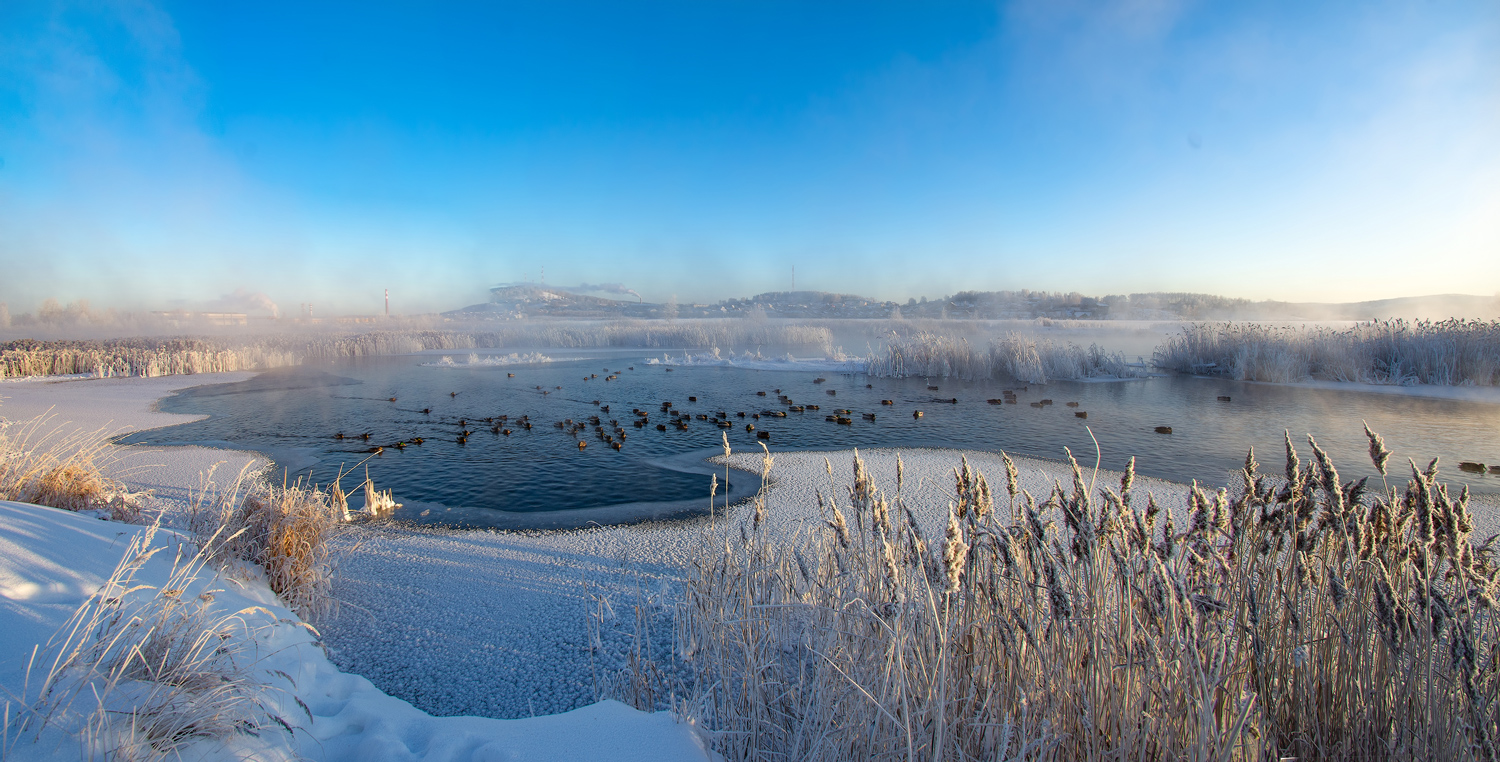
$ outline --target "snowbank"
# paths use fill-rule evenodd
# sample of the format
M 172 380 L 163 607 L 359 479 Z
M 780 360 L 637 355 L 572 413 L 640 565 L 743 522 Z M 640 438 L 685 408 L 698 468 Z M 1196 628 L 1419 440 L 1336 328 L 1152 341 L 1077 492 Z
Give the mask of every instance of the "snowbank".
M 191 750 L 208 758 L 359 760 L 708 760 L 696 731 L 665 714 L 644 714 L 616 702 L 603 702 L 561 715 L 515 720 L 498 720 L 470 717 L 433 717 L 379 691 L 366 678 L 338 671 L 328 660 L 321 646 L 254 574 L 204 574 L 184 594 L 216 591 L 208 606 L 221 616 L 247 609 L 247 631 L 235 635 L 255 641 L 244 645 L 258 657 L 251 669 L 274 689 L 268 694 L 281 718 L 296 728 L 294 734 L 268 733 L 235 736 L 225 743 L 201 742 Z M 55 509 L 0 501 L 0 685 L 8 695 L 32 699 L 44 665 L 33 671 L 30 693 L 25 679 L 34 645 L 43 644 L 109 576 L 132 537 L 145 530 L 141 527 L 97 520 Z M 19 760 L 79 758 L 78 742 L 59 728 L 21 734 L 6 758 Z M 167 581 L 173 553 L 155 556 L 135 581 L 159 587 Z M 174 534 L 161 532 L 156 541 L 167 546 L 180 541 Z

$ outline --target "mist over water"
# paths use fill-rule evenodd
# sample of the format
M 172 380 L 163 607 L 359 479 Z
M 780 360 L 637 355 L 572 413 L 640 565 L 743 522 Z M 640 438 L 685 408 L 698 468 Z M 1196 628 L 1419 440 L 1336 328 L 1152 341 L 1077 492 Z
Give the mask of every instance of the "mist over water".
M 207 444 L 266 452 L 289 474 L 328 483 L 344 468 L 370 458 L 344 486 L 353 489 L 366 472 L 405 505 L 398 519 L 476 526 L 528 526 L 527 516 L 548 515 L 547 526 L 640 519 L 707 510 L 710 470 L 700 460 L 721 450 L 721 430 L 710 421 L 693 419 L 687 430 L 656 431 L 664 401 L 693 416 L 729 413 L 728 437 L 735 450 L 758 449 L 756 432 L 767 432 L 772 450 L 952 447 L 1061 459 L 1067 447 L 1085 466 L 1093 466 L 1096 437 L 1101 466 L 1118 469 L 1133 455 L 1142 474 L 1214 487 L 1226 484 L 1252 445 L 1265 472 L 1280 473 L 1284 459 L 1283 430 L 1289 430 L 1305 464 L 1310 456 L 1305 435 L 1311 433 L 1333 457 L 1343 479 L 1377 476 L 1368 459 L 1361 421 L 1368 421 L 1394 452 L 1391 483 L 1405 483 L 1408 457 L 1422 465 L 1440 457 L 1444 481 L 1479 492 L 1500 493 L 1500 477 L 1459 472 L 1459 460 L 1500 462 L 1500 404 L 1175 376 L 1116 382 L 1054 382 L 1043 386 L 927 379 L 883 379 L 825 372 L 647 365 L 644 351 L 548 353 L 549 363 L 517 364 L 512 360 L 470 363 L 469 353 L 408 355 L 275 371 L 241 384 L 201 387 L 162 401 L 164 411 L 210 414 L 206 421 L 131 435 L 125 441 L 155 444 Z M 619 452 L 595 437 L 592 424 L 576 437 L 554 426 L 565 419 L 585 422 L 596 414 L 607 432 L 614 418 L 629 434 Z M 777 401 L 777 388 L 795 404 L 819 407 L 778 418 L 753 414 L 789 409 Z M 759 486 L 754 476 L 731 472 L 736 497 Z M 1015 389 L 1017 404 L 988 404 L 1005 389 Z M 511 435 L 494 433 L 486 419 L 502 415 Z M 851 410 L 848 426 L 824 420 L 837 409 Z M 647 426 L 633 427 L 637 407 L 649 415 Z M 425 443 L 396 449 L 394 443 L 418 437 Z M 463 445 L 456 441 L 462 428 L 472 431 Z M 518 423 L 524 414 L 533 424 L 529 431 Z

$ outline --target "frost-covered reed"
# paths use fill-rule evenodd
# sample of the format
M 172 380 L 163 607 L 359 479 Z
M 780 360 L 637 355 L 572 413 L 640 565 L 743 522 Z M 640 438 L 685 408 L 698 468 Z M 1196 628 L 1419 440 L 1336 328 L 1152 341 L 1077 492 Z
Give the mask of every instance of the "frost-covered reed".
M 1203 323 L 1186 325 L 1180 334 L 1164 343 L 1155 354 L 1156 365 L 1184 372 L 1215 374 L 1236 379 L 1287 383 L 1310 379 L 1405 385 L 1419 384 L 1500 386 L 1500 322 L 1452 320 L 1440 322 L 1392 320 L 1366 322 L 1342 329 L 1312 326 L 1277 326 L 1249 323 Z
M 688 676 L 676 690 L 678 710 L 700 722 L 727 760 L 954 759 L 1494 759 L 1500 730 L 1500 641 L 1494 609 L 1498 582 L 1492 543 L 1472 543 L 1467 493 L 1453 495 L 1438 480 L 1436 465 L 1416 466 L 1404 486 L 1343 481 L 1327 455 L 1309 438 L 1312 459 L 1305 463 L 1288 434 L 1284 471 L 1264 474 L 1251 453 L 1234 490 L 1191 489 L 1183 527 L 1151 496 L 1136 493 L 1132 462 L 1119 484 L 1097 489 L 1072 458 L 1072 481 L 1039 498 L 1021 489 L 1013 466 L 998 491 L 964 462 L 941 536 L 925 534 L 905 502 L 899 466 L 895 494 L 881 492 L 856 454 L 849 492 L 820 501 L 825 521 L 788 540 L 763 529 L 764 503 L 758 502 L 735 536 L 710 543 L 689 568 L 677 619 L 676 656 Z M 1371 432 L 1371 455 L 1384 475 L 1390 454 Z
M 289 333 L 250 337 L 197 337 L 43 341 L 21 340 L 0 344 L 0 378 L 76 374 L 99 376 L 158 376 L 277 368 L 315 360 L 323 361 L 437 350 L 558 347 L 566 348 L 640 347 L 644 348 L 787 347 L 832 351 L 832 335 L 829 329 L 786 322 L 718 319 L 712 320 L 551 323 L 520 323 L 489 330 L 416 330 L 351 333 Z
M 214 576 L 203 573 L 207 556 L 184 553 L 181 544 L 165 585 L 151 586 L 138 579 L 148 563 L 166 548 L 153 526 L 134 537 L 110 577 L 84 602 L 51 640 L 32 653 L 28 676 L 39 680 L 35 693 L 6 704 L 6 732 L 0 739 L 0 754 L 28 736 L 33 740 L 50 727 L 77 741 L 79 759 L 164 760 L 225 754 L 236 736 L 291 733 L 291 725 L 277 713 L 268 674 L 255 668 L 250 616 L 277 619 L 271 611 L 257 607 L 226 614 L 210 609 L 216 593 L 201 582 Z
M 966 381 L 993 379 L 1007 379 L 1030 383 L 1044 383 L 1053 380 L 1111 377 L 1125 378 L 1146 375 L 1143 368 L 1129 365 L 1122 354 L 1107 352 L 1095 344 L 1085 348 L 1073 343 L 1060 344 L 1049 339 L 1039 339 L 1014 332 L 992 339 L 986 347 L 977 347 L 965 338 L 926 332 L 908 335 L 890 334 L 883 349 L 871 356 L 867 366 L 869 375 L 880 377 L 951 377 Z
M 242 560 L 263 568 L 269 586 L 279 599 L 306 621 L 314 621 L 333 612 L 337 604 L 331 593 L 337 563 L 330 542 L 347 527 L 345 497 L 335 482 L 327 491 L 300 480 L 290 484 L 270 485 L 251 479 L 248 471 L 241 471 L 234 480 L 224 485 L 214 484 L 212 471 L 204 477 L 204 486 L 192 496 L 186 515 L 188 533 L 204 550 L 205 558 L 219 564 Z M 366 479 L 366 492 L 375 492 L 372 483 Z

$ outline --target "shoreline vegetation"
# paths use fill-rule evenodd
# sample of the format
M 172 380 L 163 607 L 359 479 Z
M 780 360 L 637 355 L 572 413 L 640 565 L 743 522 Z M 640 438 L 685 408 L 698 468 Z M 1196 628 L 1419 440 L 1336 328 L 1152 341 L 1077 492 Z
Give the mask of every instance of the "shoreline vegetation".
M 1004 379 L 1044 385 L 1049 380 L 1073 380 L 1104 377 L 1133 378 L 1149 375 L 1147 367 L 1129 364 L 1122 353 L 1108 353 L 1095 344 L 1085 348 L 1073 343 L 1060 343 L 1047 339 L 1038 339 L 1013 332 L 990 340 L 986 347 L 976 347 L 964 338 L 924 332 L 905 337 L 893 334 L 887 341 L 884 351 L 868 359 L 866 373 L 876 377 L 950 377 L 965 381 Z
M 1239 380 L 1292 383 L 1307 379 L 1389 385 L 1457 385 L 1500 386 L 1500 321 L 1468 321 L 1452 319 L 1438 322 L 1393 320 L 1364 322 L 1342 329 L 1314 326 L 1270 326 L 1251 323 L 1187 324 L 1178 336 L 1168 340 L 1156 353 L 1153 361 L 1158 367 L 1183 372 L 1222 376 Z
M 1333 462 L 1310 436 L 1306 463 L 1288 433 L 1282 474 L 1264 473 L 1251 450 L 1236 486 L 1215 491 L 1189 487 L 1187 521 L 1180 527 L 1155 495 L 1135 490 L 1133 460 L 1117 485 L 1097 485 L 1068 453 L 1072 485 L 1057 482 L 1044 499 L 1021 488 L 1009 457 L 1002 493 L 965 462 L 956 469 L 945 529 L 925 532 L 904 495 L 899 459 L 894 494 L 880 491 L 856 451 L 852 486 L 818 493 L 819 521 L 785 538 L 767 530 L 764 494 L 741 514 L 737 537 L 705 538 L 675 609 L 674 644 L 662 663 L 637 653 L 626 672 L 608 681 L 613 697 L 644 709 L 666 704 L 702 725 L 726 760 L 955 759 L 1495 759 L 1500 720 L 1500 625 L 1495 616 L 1495 538 L 1475 544 L 1467 490 L 1455 496 L 1438 479 L 1437 463 L 1411 467 L 1403 486 L 1380 436 L 1365 429 L 1382 482 L 1342 481 Z
M 1024 383 L 1109 378 L 1138 378 L 1165 371 L 1274 383 L 1321 381 L 1404 386 L 1500 386 L 1500 322 L 1454 320 L 1440 322 L 1391 320 L 1365 322 L 1342 328 L 1241 323 L 1187 323 L 1157 346 L 1150 361 L 1129 362 L 1125 354 L 1016 330 L 1010 323 L 998 337 L 945 323 L 880 321 L 885 331 L 862 359 L 855 356 L 850 364 L 875 377 L 943 377 L 969 381 L 1000 379 Z M 378 330 L 359 333 L 293 333 L 240 337 L 129 338 L 86 340 L 19 340 L 0 343 L 0 379 L 72 375 L 95 377 L 156 376 L 270 369 L 352 358 L 450 350 L 565 348 L 620 348 L 706 350 L 770 347 L 845 356 L 835 345 L 836 326 L 830 321 L 699 319 L 695 320 L 531 323 L 492 330 Z M 873 328 L 860 324 L 858 334 Z

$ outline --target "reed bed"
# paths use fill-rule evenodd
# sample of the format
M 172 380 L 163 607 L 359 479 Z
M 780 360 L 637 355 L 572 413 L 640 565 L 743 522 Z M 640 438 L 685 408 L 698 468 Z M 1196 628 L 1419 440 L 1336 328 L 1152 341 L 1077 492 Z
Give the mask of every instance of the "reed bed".
M 1203 323 L 1189 325 L 1157 350 L 1154 360 L 1157 366 L 1187 372 L 1220 375 L 1240 380 L 1288 383 L 1309 379 L 1404 385 L 1422 384 L 1500 386 L 1500 321 L 1452 320 L 1439 322 L 1394 320 L 1364 322 L 1345 329 L 1300 326 L 1287 327 L 1248 323 Z
M 1073 343 L 1060 344 L 1051 340 L 1040 340 L 1013 332 L 993 339 L 984 347 L 977 347 L 965 338 L 927 332 L 906 335 L 892 333 L 886 340 L 884 349 L 872 355 L 867 364 L 867 373 L 879 377 L 951 377 L 966 381 L 994 379 L 1007 379 L 1030 383 L 1046 383 L 1050 380 L 1108 377 L 1127 378 L 1145 375 L 1145 369 L 1129 365 L 1122 354 L 1106 352 L 1096 344 L 1085 348 Z
M 818 496 L 823 523 L 791 538 L 769 536 L 759 498 L 731 540 L 719 535 L 690 566 L 676 617 L 677 709 L 708 729 L 715 749 L 731 760 L 954 759 L 1494 759 L 1500 719 L 1494 540 L 1473 544 L 1466 492 L 1455 495 L 1439 482 L 1436 463 L 1411 467 L 1404 486 L 1387 482 L 1389 450 L 1367 429 L 1381 483 L 1345 482 L 1314 440 L 1306 464 L 1288 433 L 1282 474 L 1263 473 L 1252 451 L 1234 490 L 1189 489 L 1184 527 L 1153 496 L 1136 494 L 1132 461 L 1118 485 L 1097 487 L 1069 454 L 1073 478 L 1040 498 L 1018 488 L 1017 473 L 1007 457 L 1006 485 L 999 495 L 965 462 L 955 473 L 953 501 L 940 536 L 925 534 L 904 498 L 900 465 L 893 495 L 879 491 L 856 453 L 853 484 L 844 495 Z M 618 684 L 651 685 L 654 672 Z
M 101 377 L 126 376 L 159 376 L 279 368 L 303 363 L 426 351 L 521 347 L 601 348 L 608 347 L 689 348 L 772 346 L 832 350 L 832 334 L 825 328 L 789 323 L 718 319 L 681 321 L 626 321 L 575 323 L 526 323 L 484 331 L 450 330 L 371 331 L 362 333 L 291 333 L 239 338 L 184 337 L 38 341 L 24 340 L 0 343 L 0 378 L 79 374 Z
M 25 422 L 9 422 L 0 429 L 0 499 L 50 506 L 71 511 L 99 511 L 118 521 L 140 522 L 147 494 L 133 492 L 123 483 L 104 475 L 101 468 L 114 460 L 106 433 L 103 429 L 91 432 L 71 430 L 57 424 L 53 415 L 44 415 Z
M 80 759 L 163 760 L 224 750 L 235 737 L 292 732 L 290 724 L 278 715 L 269 697 L 274 689 L 257 676 L 248 616 L 259 613 L 275 621 L 275 614 L 257 607 L 222 615 L 209 608 L 216 592 L 197 582 L 208 558 L 202 553 L 186 558 L 181 545 L 165 585 L 157 587 L 137 581 L 142 569 L 166 546 L 157 543 L 154 526 L 134 537 L 111 576 L 72 616 L 50 641 L 32 654 L 30 673 L 42 676 L 36 698 L 21 696 L 18 707 L 7 706 L 6 731 L 0 750 L 9 749 L 29 735 L 34 743 L 49 727 L 77 741 Z

